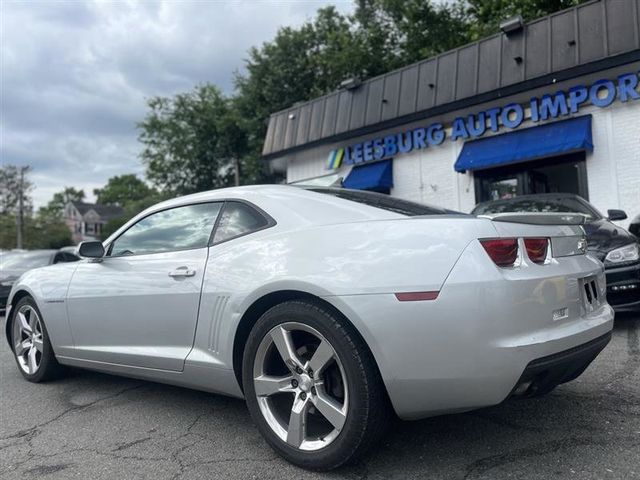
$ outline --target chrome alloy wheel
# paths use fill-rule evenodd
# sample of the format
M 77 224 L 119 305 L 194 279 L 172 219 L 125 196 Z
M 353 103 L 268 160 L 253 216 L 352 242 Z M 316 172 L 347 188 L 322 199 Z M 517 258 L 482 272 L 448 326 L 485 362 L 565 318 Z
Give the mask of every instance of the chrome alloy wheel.
M 23 305 L 16 313 L 14 317 L 13 328 L 14 351 L 19 365 L 24 372 L 30 375 L 35 374 L 39 369 L 43 353 L 43 333 L 42 324 L 37 312 L 31 305 Z
M 338 436 L 346 420 L 348 404 L 348 391 L 345 372 L 334 348 L 318 331 L 307 325 L 295 322 L 287 322 L 274 327 L 262 340 L 256 352 L 253 369 L 253 382 L 259 407 L 266 421 L 277 436 L 291 446 L 306 451 L 315 451 L 327 446 Z

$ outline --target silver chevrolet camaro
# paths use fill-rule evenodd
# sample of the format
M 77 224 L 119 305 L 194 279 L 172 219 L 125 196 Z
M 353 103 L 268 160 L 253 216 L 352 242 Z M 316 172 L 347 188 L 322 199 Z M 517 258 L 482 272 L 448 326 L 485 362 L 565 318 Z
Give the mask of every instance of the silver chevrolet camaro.
M 471 216 L 369 192 L 285 186 L 255 186 L 216 190 L 175 199 L 156 205 L 136 216 L 104 242 L 81 243 L 82 261 L 31 270 L 14 283 L 9 297 L 6 333 L 22 376 L 34 383 L 54 378 L 65 364 L 246 398 L 249 411 L 267 442 L 286 459 L 305 468 L 329 470 L 359 456 L 379 440 L 393 415 L 413 419 L 495 405 L 513 395 L 541 395 L 581 374 L 609 341 L 614 312 L 606 302 L 603 265 L 585 253 L 586 244 L 579 214 L 503 214 L 491 218 Z

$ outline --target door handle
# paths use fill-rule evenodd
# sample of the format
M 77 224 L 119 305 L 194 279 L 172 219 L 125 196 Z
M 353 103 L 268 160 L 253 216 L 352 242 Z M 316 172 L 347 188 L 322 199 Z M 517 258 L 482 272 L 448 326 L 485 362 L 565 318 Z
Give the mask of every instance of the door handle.
M 191 269 L 185 266 L 176 269 L 172 271 L 170 271 L 168 275 L 173 278 L 180 277 L 190 277 L 195 276 L 196 272 L 194 269 Z

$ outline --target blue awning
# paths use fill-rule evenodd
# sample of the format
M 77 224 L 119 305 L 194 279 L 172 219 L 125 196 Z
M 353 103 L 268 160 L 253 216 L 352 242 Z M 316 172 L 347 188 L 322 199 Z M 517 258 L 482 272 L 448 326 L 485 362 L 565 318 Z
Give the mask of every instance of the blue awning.
M 354 166 L 350 173 L 343 182 L 343 187 L 352 189 L 369 190 L 383 192 L 388 192 L 393 186 L 392 159 L 382 161 Z
M 584 150 L 593 151 L 591 124 L 591 115 L 586 115 L 568 120 L 556 122 L 473 141 L 466 142 L 453 168 L 458 172 L 480 169 L 526 161 L 561 154 Z

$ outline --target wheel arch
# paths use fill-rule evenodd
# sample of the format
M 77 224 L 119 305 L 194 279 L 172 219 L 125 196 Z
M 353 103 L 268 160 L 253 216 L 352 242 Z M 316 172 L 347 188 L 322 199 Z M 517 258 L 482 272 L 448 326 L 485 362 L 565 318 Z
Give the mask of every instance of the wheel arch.
M 235 333 L 233 345 L 233 368 L 235 376 L 241 390 L 244 394 L 242 378 L 242 361 L 247 340 L 251 330 L 260 317 L 271 308 L 284 302 L 296 300 L 305 300 L 322 306 L 343 320 L 352 333 L 360 339 L 371 355 L 380 376 L 380 370 L 375 357 L 369 345 L 359 330 L 349 318 L 335 306 L 326 300 L 316 295 L 300 290 L 278 290 L 264 295 L 256 300 L 250 305 L 241 318 Z
M 21 299 L 28 296 L 33 296 L 30 292 L 24 289 L 20 289 L 14 294 L 9 304 L 11 307 L 11 311 L 8 313 L 14 312 L 14 308 Z M 5 319 L 5 333 L 6 339 L 11 349 L 13 350 L 13 343 L 11 340 L 11 323 L 8 315 Z

